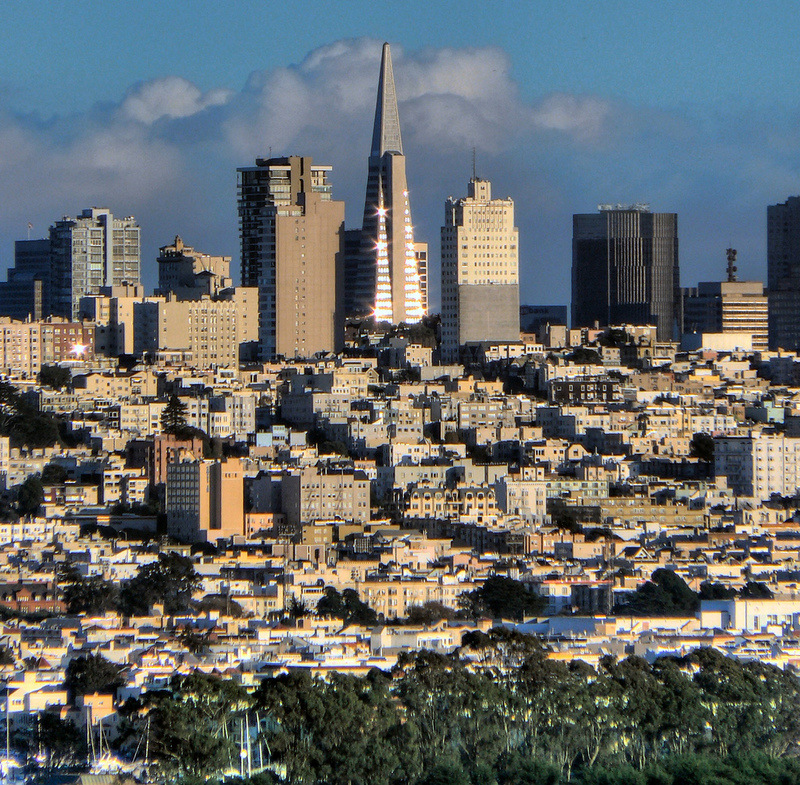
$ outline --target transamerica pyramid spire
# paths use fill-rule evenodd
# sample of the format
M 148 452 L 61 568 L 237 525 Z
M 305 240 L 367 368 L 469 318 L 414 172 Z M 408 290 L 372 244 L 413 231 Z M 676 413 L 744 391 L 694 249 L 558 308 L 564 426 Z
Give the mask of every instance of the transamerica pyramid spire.
M 389 43 L 383 43 L 372 143 L 369 157 L 365 205 L 361 232 L 350 230 L 347 241 L 350 248 L 345 259 L 347 312 L 353 316 L 373 316 L 377 322 L 406 323 L 418 322 L 426 315 L 427 289 L 423 292 L 423 280 L 427 285 L 427 244 L 415 242 L 401 135 L 396 93 Z
M 387 152 L 402 154 L 403 152 L 396 92 L 392 66 L 390 47 L 389 43 L 384 43 L 383 47 L 371 151 L 371 156 L 381 156 Z

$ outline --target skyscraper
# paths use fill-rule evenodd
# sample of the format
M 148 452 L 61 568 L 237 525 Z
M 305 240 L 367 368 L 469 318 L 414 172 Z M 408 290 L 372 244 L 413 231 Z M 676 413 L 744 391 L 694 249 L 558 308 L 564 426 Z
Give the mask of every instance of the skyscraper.
M 629 206 L 600 205 L 598 214 L 579 214 L 573 216 L 572 327 L 592 327 L 595 322 L 602 326 L 618 324 L 648 324 L 657 326 L 658 340 L 671 340 L 676 336 L 680 311 L 677 215 L 673 213 L 651 213 L 648 205 L 637 204 Z
M 767 212 L 767 247 L 769 314 L 769 348 L 774 350 L 780 348 L 796 351 L 800 348 L 800 256 L 800 196 L 788 197 L 786 203 L 769 206 Z
M 76 218 L 65 218 L 55 223 L 50 229 L 51 279 L 50 309 L 52 313 L 70 319 L 78 318 L 80 298 L 84 295 L 96 293 L 103 287 L 140 283 L 140 228 L 133 217 L 117 218 L 106 208 L 87 208 Z
M 514 225 L 514 202 L 510 199 L 491 199 L 491 182 L 473 177 L 469 182 L 467 199 L 448 199 L 445 205 L 445 224 L 441 231 L 442 361 L 457 362 L 461 346 L 469 342 L 488 341 L 518 341 L 520 336 L 519 316 L 520 312 L 519 298 L 518 230 Z
M 48 238 L 18 241 L 15 245 L 15 267 L 8 271 L 8 282 L 0 285 L 0 312 L 4 315 L 20 318 L 54 315 L 70 319 L 78 318 L 80 297 L 97 293 L 101 287 L 140 284 L 140 228 L 133 217 L 118 219 L 106 208 L 88 208 L 76 218 L 65 217 L 50 227 Z
M 389 44 L 385 42 L 383 49 L 371 149 L 368 161 L 368 175 L 362 228 L 358 255 L 349 257 L 347 265 L 347 312 L 352 315 L 374 315 L 378 321 L 415 323 L 425 315 L 413 229 L 394 78 Z
M 330 166 L 313 165 L 310 157 L 291 156 L 286 158 L 257 159 L 254 167 L 238 168 L 239 208 L 243 286 L 259 286 L 259 341 L 262 360 L 280 355 L 290 357 L 309 357 L 320 351 L 337 351 L 342 348 L 344 336 L 343 307 L 344 202 L 331 200 Z

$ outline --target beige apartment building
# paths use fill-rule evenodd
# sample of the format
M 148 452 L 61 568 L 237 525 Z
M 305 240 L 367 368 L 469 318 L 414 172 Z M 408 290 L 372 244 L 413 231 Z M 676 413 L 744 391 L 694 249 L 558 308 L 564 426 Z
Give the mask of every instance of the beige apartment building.
M 182 299 L 191 299 L 204 295 L 217 296 L 224 290 L 233 286 L 230 274 L 231 256 L 214 256 L 202 253 L 185 244 L 180 236 L 176 236 L 173 244 L 161 247 L 158 259 L 159 282 L 156 294 L 165 296 L 171 293 Z
M 285 475 L 282 479 L 281 486 L 283 511 L 288 525 L 297 531 L 304 524 L 320 520 L 331 520 L 338 519 L 360 523 L 368 521 L 370 517 L 370 481 L 363 472 L 343 469 L 326 469 L 314 467 L 306 467 L 296 473 Z
M 492 199 L 490 181 L 473 177 L 468 186 L 468 197 L 460 199 L 448 198 L 445 207 L 445 224 L 441 232 L 442 362 L 456 362 L 461 348 L 466 343 L 490 341 L 520 341 L 518 229 L 514 225 L 514 202 L 510 199 Z
M 178 352 L 195 368 L 237 367 L 245 347 L 255 343 L 258 337 L 258 296 L 255 288 L 238 287 L 217 298 L 202 294 L 199 299 L 178 299 L 174 296 L 146 298 L 134 304 L 133 313 L 134 353 L 155 356 Z
M 57 317 L 36 321 L 19 321 L 0 316 L 0 372 L 28 379 L 38 374 L 42 366 L 64 362 L 70 362 L 79 367 L 81 362 L 92 359 L 94 355 L 94 327 L 92 323 L 67 321 Z
M 230 459 L 223 461 L 187 459 L 167 465 L 166 480 L 166 506 L 168 534 L 184 542 L 213 542 L 219 539 L 245 534 L 244 483 L 244 469 L 241 459 Z

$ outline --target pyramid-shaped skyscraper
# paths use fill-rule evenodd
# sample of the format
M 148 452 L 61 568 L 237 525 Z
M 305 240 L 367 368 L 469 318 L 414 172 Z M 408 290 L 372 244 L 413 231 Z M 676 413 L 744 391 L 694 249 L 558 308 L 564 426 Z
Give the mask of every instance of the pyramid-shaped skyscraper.
M 361 316 L 374 315 L 377 321 L 416 323 L 426 314 L 425 267 L 419 264 L 427 258 L 420 255 L 420 243 L 415 245 L 394 78 L 389 43 L 384 43 L 383 48 L 371 150 L 368 162 L 368 176 L 362 230 L 348 233 L 348 258 L 346 276 L 347 311 L 350 315 Z

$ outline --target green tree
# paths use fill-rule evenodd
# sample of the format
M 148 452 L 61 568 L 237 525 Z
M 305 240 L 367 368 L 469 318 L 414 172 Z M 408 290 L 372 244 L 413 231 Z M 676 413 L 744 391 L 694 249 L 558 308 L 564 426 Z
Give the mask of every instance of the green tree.
M 203 782 L 210 776 L 228 767 L 237 756 L 234 740 L 239 725 L 236 714 L 250 706 L 246 691 L 233 681 L 201 673 L 173 677 L 168 691 L 148 696 L 149 736 L 151 740 L 151 750 L 168 781 L 198 779 Z M 148 720 L 140 716 L 137 724 L 142 725 Z
M 764 582 L 748 581 L 740 591 L 739 596 L 746 599 L 773 599 L 773 593 Z
M 661 568 L 653 572 L 652 579 L 641 586 L 617 606 L 616 611 L 625 615 L 648 616 L 671 616 L 694 615 L 700 601 L 698 595 L 689 588 L 685 581 L 672 570 Z
M 84 695 L 99 692 L 103 693 L 114 692 L 123 684 L 120 666 L 107 660 L 100 654 L 87 654 L 71 659 L 66 669 L 65 684 L 66 689 L 73 695 Z
M 329 616 L 341 618 L 347 624 L 355 624 L 365 626 L 371 626 L 377 623 L 377 614 L 368 604 L 361 601 L 356 591 L 349 588 L 340 593 L 336 588 L 330 586 L 325 588 L 323 595 L 318 602 L 316 611 L 318 616 Z
M 698 432 L 693 435 L 690 444 L 690 456 L 695 457 L 702 461 L 713 462 L 714 458 L 714 440 L 712 436 L 703 432 Z
M 419 750 L 420 742 L 414 722 L 405 718 L 389 694 L 386 676 L 371 674 L 362 679 L 334 673 L 324 681 L 313 679 L 306 673 L 292 673 L 262 681 L 255 695 L 256 707 L 269 718 L 265 738 L 274 759 L 286 767 L 286 781 L 294 783 L 325 783 L 329 785 L 367 785 L 372 782 L 393 785 L 416 781 L 421 770 Z
M 107 581 L 100 576 L 94 576 L 84 577 L 72 564 L 64 564 L 59 567 L 58 580 L 62 590 L 62 597 L 69 613 L 102 614 L 116 609 L 119 601 L 119 590 L 113 582 Z
M 161 416 L 161 424 L 162 432 L 166 434 L 171 434 L 181 438 L 185 437 L 189 428 L 186 417 L 186 413 L 188 409 L 187 404 L 180 399 L 178 395 L 173 393 L 170 397 L 167 404 L 163 410 Z
M 41 478 L 43 485 L 57 485 L 62 484 L 68 479 L 68 472 L 61 464 L 55 463 L 48 463 L 42 470 Z
M 32 744 L 30 746 L 30 754 L 35 755 L 38 751 L 44 754 L 42 765 L 47 769 L 60 770 L 83 763 L 86 759 L 86 744 L 85 735 L 71 720 L 63 719 L 54 713 L 47 711 L 38 714 L 34 723 Z
M 718 600 L 731 599 L 736 596 L 736 590 L 722 583 L 716 582 L 706 581 L 701 584 L 700 589 L 699 596 L 701 600 Z
M 471 616 L 475 617 L 488 612 L 492 617 L 522 620 L 526 616 L 534 616 L 543 612 L 547 604 L 545 599 L 526 589 L 524 584 L 511 578 L 496 575 L 488 578 L 481 587 L 463 595 L 462 608 Z
M 439 602 L 433 601 L 429 601 L 421 605 L 414 605 L 409 608 L 406 623 L 414 625 L 429 625 L 434 624 L 442 620 L 451 620 L 455 618 L 456 612 Z
M 41 479 L 38 474 L 28 476 L 24 482 L 18 487 L 16 507 L 18 514 L 23 517 L 31 517 L 37 514 L 44 500 L 44 491 Z
M 163 602 L 165 613 L 170 614 L 184 613 L 190 610 L 193 593 L 200 587 L 201 579 L 194 569 L 191 559 L 174 552 L 159 554 L 157 560 L 139 568 L 136 575 L 123 587 L 120 596 L 120 606 L 122 611 L 129 615 L 146 615 L 154 604 Z
M 72 375 L 70 369 L 55 365 L 42 365 L 41 369 L 38 375 L 38 380 L 41 385 L 49 387 L 56 390 L 60 390 L 70 385 L 72 381 Z

